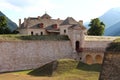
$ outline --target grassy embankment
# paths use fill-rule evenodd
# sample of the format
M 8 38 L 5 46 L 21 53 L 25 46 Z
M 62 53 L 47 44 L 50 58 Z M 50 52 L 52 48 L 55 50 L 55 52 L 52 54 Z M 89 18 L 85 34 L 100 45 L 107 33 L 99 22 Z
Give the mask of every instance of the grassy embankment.
M 54 66 L 56 66 L 53 70 L 53 65 L 54 63 L 52 62 L 43 66 L 40 68 L 33 70 L 24 71 L 16 72 L 9 73 L 9 74 L 13 74 L 18 76 L 16 77 L 23 78 L 24 76 L 24 80 L 98 80 L 100 69 L 101 71 L 101 66 L 98 64 L 89 65 L 85 64 L 84 63 L 69 59 L 65 59 L 57 61 L 57 65 Z M 8 76 L 9 80 L 17 80 L 15 79 L 10 79 Z M 0 75 L 0 79 L 5 80 L 1 78 L 1 77 Z

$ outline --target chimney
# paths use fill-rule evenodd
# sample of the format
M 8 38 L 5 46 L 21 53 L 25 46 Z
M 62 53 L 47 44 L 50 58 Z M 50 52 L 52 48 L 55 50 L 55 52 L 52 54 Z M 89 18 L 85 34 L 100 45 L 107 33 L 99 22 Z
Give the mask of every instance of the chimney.
M 30 21 L 30 17 L 29 16 L 27 20 Z
M 79 20 L 79 24 L 82 25 L 83 25 L 83 20 Z
M 19 27 L 21 27 L 21 19 L 19 19 Z
M 40 16 L 38 16 L 38 21 L 40 18 Z
M 26 27 L 27 23 L 26 18 L 24 18 L 24 27 Z
M 60 18 L 56 19 L 59 20 L 60 20 Z

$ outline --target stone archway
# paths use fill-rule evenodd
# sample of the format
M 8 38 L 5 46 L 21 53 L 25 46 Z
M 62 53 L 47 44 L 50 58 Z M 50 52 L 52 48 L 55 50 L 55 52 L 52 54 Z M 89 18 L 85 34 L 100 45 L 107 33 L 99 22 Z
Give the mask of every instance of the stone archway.
M 80 42 L 78 41 L 76 41 L 75 44 L 75 48 L 78 53 L 80 46 Z
M 96 63 L 102 64 L 102 61 L 103 59 L 101 55 L 96 55 L 95 59 L 96 61 Z
M 93 59 L 91 55 L 86 55 L 86 63 L 89 64 L 93 64 Z

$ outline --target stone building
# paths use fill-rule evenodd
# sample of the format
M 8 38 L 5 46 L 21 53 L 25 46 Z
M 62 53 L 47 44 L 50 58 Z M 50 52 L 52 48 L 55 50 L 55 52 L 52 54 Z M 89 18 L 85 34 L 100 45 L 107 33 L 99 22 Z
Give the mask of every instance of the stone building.
M 20 34 L 29 35 L 66 35 L 68 36 L 70 40 L 70 44 L 72 48 L 72 52 L 71 52 L 74 59 L 76 59 L 89 64 L 98 63 L 102 63 L 103 58 L 105 49 L 107 46 L 112 40 L 111 41 L 109 40 L 105 40 L 99 41 L 102 39 L 101 37 L 97 37 L 95 36 L 95 39 L 100 38 L 96 41 L 94 41 L 93 37 L 94 39 L 94 37 L 85 35 L 87 31 L 83 24 L 83 21 L 81 20 L 78 22 L 74 19 L 72 17 L 68 17 L 64 20 L 58 19 L 60 18 L 56 19 L 52 19 L 51 16 L 49 16 L 46 12 L 44 15 L 40 17 L 41 16 L 35 17 L 37 18 L 33 17 L 25 18 L 23 23 L 22 24 L 20 19 L 19 22 L 19 29 L 18 29 L 20 33 Z M 85 38 L 89 37 L 87 38 L 90 38 L 86 40 Z M 90 40 L 89 39 L 93 38 L 91 39 L 93 39 L 93 40 L 88 41 Z M 104 40 L 106 37 L 103 38 Z
M 83 21 L 81 20 L 78 22 L 74 19 L 72 17 L 68 17 L 64 20 L 58 19 L 60 18 L 56 19 L 52 19 L 51 16 L 49 16 L 46 12 L 44 15 L 40 17 L 41 16 L 36 17 L 32 17 L 24 18 L 24 22 L 22 23 L 21 24 L 21 19 L 19 19 L 19 25 L 18 32 L 19 30 L 20 34 L 31 35 L 49 35 L 53 34 L 51 35 L 56 34 L 54 35 L 58 34 L 63 35 L 68 35 L 68 30 L 70 27 L 73 28 L 77 28 L 78 26 L 81 27 L 82 30 L 85 30 L 85 27 L 83 25 Z
M 0 72 L 17 71 L 22 70 L 35 69 L 52 61 L 54 61 L 58 59 L 67 59 L 65 58 L 75 59 L 79 61 L 81 61 L 88 64 L 93 64 L 97 63 L 101 64 L 103 62 L 104 54 L 106 47 L 108 47 L 111 42 L 117 38 L 117 37 L 97 36 L 89 36 L 85 35 L 87 30 L 86 29 L 83 25 L 83 21 L 81 20 L 78 22 L 74 19 L 72 17 L 68 17 L 64 20 L 56 19 L 52 19 L 46 12 L 43 16 L 39 16 L 36 18 L 34 17 L 24 18 L 24 21 L 25 22 L 21 23 L 21 19 L 19 19 L 19 26 L 18 31 L 19 29 L 20 34 L 25 35 L 66 35 L 68 36 L 70 40 L 57 41 L 53 41 L 33 40 L 13 41 L 1 41 L 0 44 Z M 115 57 L 117 61 L 117 59 L 120 57 Z

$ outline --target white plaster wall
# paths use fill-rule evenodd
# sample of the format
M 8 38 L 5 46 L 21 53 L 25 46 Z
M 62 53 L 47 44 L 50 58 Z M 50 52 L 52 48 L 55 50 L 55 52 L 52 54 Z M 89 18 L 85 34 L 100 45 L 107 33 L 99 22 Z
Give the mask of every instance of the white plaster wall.
M 60 28 L 60 35 L 68 35 L 68 27 L 64 26 L 66 27 L 63 26 L 61 27 Z M 66 33 L 63 31 L 66 30 Z
M 44 29 L 39 28 L 41 29 L 28 29 L 28 35 L 31 35 L 32 30 L 33 31 L 33 35 L 37 35 L 35 34 L 41 35 L 41 32 L 43 32 L 43 35 L 47 35 L 46 30 Z

